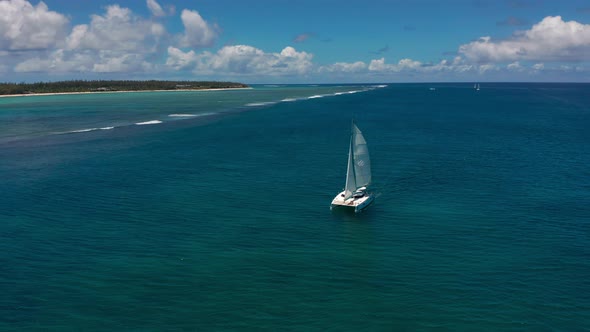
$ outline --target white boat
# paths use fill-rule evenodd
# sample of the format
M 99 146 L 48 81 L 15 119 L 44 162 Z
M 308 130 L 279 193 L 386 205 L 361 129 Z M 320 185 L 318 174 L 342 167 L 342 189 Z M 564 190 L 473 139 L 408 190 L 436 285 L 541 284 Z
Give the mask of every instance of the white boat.
M 478 83 L 476 86 L 476 90 L 479 91 L 480 90 L 480 86 Z
M 345 189 L 335 197 L 331 203 L 331 208 L 343 208 L 352 210 L 356 213 L 361 211 L 370 205 L 374 200 L 374 195 L 368 191 L 367 187 L 371 181 L 371 166 L 367 144 L 362 133 L 353 122 L 349 149 L 347 173 Z

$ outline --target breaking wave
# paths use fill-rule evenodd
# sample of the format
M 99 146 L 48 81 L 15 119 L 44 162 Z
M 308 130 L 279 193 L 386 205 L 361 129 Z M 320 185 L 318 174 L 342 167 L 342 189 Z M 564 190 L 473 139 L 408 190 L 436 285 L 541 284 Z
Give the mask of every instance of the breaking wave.
M 180 113 L 178 114 L 170 114 L 167 116 L 172 117 L 195 117 L 199 115 L 194 114 L 184 114 Z
M 135 123 L 135 125 L 147 125 L 160 124 L 163 122 L 159 120 L 151 120 L 149 121 Z
M 179 120 L 192 118 L 210 116 L 218 114 L 210 112 L 208 113 L 173 113 L 166 115 L 170 120 L 152 120 L 133 123 L 124 125 L 86 128 L 60 132 L 56 132 L 53 134 L 64 134 L 85 133 L 97 131 L 111 130 L 115 128 L 124 127 L 131 125 L 137 125 L 139 126 L 160 124 L 166 121 L 172 121 L 174 118 Z M 387 87 L 387 85 L 375 85 L 371 86 L 368 86 L 364 88 L 353 90 L 335 92 L 327 94 L 320 94 L 308 96 L 292 97 L 288 97 L 275 101 L 266 101 L 254 102 L 245 104 L 246 107 L 261 107 L 268 106 L 283 102 L 291 102 L 321 98 L 333 96 L 339 96 L 374 90 L 374 89 Z
M 109 126 L 111 127 L 105 127 L 89 128 L 74 130 L 63 132 L 56 133 L 59 134 L 63 134 L 82 133 L 95 131 L 104 130 L 110 130 L 114 128 L 115 127 Z
M 252 107 L 256 107 L 265 106 L 276 104 L 276 102 L 272 102 L 272 101 L 270 102 L 259 102 L 249 103 L 244 106 Z

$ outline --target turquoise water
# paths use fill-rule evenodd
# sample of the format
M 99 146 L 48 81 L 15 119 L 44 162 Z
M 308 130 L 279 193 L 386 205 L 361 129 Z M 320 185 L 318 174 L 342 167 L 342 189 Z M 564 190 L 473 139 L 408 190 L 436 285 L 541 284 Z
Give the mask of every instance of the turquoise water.
M 244 91 L 171 92 L 0 98 L 0 330 L 5 331 L 218 331 L 222 330 L 351 331 L 580 331 L 590 329 L 590 84 L 485 84 L 476 92 L 470 84 L 390 84 L 386 86 L 259 86 Z M 368 210 L 358 215 L 331 213 L 328 203 L 344 186 L 351 117 L 365 134 L 372 158 L 374 190 L 379 197 Z

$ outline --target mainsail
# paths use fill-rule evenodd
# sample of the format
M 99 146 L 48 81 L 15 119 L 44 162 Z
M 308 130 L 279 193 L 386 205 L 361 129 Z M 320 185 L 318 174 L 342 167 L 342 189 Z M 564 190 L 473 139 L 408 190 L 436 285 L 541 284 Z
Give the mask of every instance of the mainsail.
M 358 188 L 369 185 L 371 181 L 371 168 L 369 154 L 367 144 L 361 132 L 353 122 L 352 127 L 352 134 L 350 143 L 346 183 L 345 190 L 345 199 L 349 198 Z
M 357 126 L 353 124 L 353 144 L 354 160 L 355 176 L 357 188 L 369 185 L 371 181 L 371 167 L 368 149 L 366 141 Z

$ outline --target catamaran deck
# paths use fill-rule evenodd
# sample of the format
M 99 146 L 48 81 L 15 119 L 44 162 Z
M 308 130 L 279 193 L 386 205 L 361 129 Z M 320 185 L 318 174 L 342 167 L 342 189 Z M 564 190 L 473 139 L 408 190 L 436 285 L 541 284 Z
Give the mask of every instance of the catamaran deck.
M 370 194 L 366 194 L 361 197 L 350 197 L 344 200 L 344 191 L 335 197 L 331 203 L 331 207 L 348 207 L 352 208 L 356 211 L 360 211 L 369 205 L 373 201 L 374 197 Z

